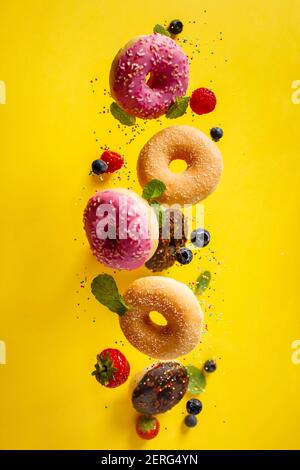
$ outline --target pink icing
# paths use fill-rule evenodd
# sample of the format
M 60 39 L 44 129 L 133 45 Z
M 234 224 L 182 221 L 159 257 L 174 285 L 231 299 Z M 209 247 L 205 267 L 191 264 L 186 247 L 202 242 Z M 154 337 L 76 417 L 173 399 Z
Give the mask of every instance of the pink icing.
M 175 98 L 184 96 L 186 92 L 188 84 L 188 60 L 182 49 L 178 46 L 174 40 L 164 35 L 154 33 L 138 40 L 130 47 L 126 51 L 119 59 L 116 69 L 113 87 L 113 93 L 117 102 L 123 109 L 129 113 L 142 118 L 155 118 L 165 114 L 170 105 L 175 102 Z M 147 75 L 150 74 L 150 81 L 147 85 Z
M 96 193 L 89 201 L 84 213 L 84 227 L 93 253 L 102 264 L 114 269 L 121 269 L 132 270 L 141 266 L 147 261 L 151 248 L 151 234 L 148 217 L 149 213 L 143 200 L 139 201 L 138 196 L 133 193 L 114 190 L 104 190 L 106 191 Z M 108 234 L 104 234 L 110 226 L 111 234 L 110 238 L 102 239 Z M 109 212 L 104 208 L 109 207 Z M 116 229 L 114 234 L 114 226 Z M 105 204 L 109 206 L 103 206 Z

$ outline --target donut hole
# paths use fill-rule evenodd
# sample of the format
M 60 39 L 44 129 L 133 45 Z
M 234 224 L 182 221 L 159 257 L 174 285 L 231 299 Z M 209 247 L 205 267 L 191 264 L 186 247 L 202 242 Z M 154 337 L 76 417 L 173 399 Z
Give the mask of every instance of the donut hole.
M 145 81 L 147 86 L 151 89 L 153 89 L 160 90 L 166 86 L 166 76 L 164 75 L 160 75 L 152 71 L 150 71 L 146 76 Z
M 169 167 L 170 171 L 174 173 L 182 173 L 186 170 L 188 166 L 186 161 L 185 160 L 180 158 L 175 158 L 177 159 L 174 159 L 170 162 Z
M 150 71 L 147 75 L 145 80 L 148 87 L 152 89 L 153 87 L 154 89 L 154 73 Z
M 152 311 L 149 313 L 149 317 L 152 322 L 156 325 L 161 326 L 166 326 L 168 322 L 167 321 L 166 319 L 160 312 L 156 311 Z

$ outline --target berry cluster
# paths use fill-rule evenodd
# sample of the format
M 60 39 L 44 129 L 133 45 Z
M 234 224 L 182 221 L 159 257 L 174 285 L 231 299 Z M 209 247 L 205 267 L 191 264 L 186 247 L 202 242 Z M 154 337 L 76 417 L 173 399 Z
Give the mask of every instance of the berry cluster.
M 94 160 L 92 163 L 92 173 L 99 175 L 106 173 L 113 173 L 118 170 L 122 168 L 124 161 L 123 157 L 117 153 L 109 150 L 105 150 L 102 154 L 100 159 Z
M 197 248 L 202 248 L 208 245 L 210 241 L 210 233 L 206 230 L 202 228 L 198 228 L 191 233 L 190 240 L 193 245 Z M 189 264 L 193 260 L 193 255 L 192 251 L 188 248 L 184 247 L 180 247 L 178 251 L 175 252 L 175 257 L 178 262 L 183 265 Z
M 192 428 L 196 426 L 198 421 L 196 415 L 198 415 L 202 410 L 202 403 L 200 400 L 196 399 L 192 399 L 188 400 L 186 404 L 186 409 L 188 414 L 185 417 L 184 422 L 187 427 Z M 207 360 L 204 364 L 203 369 L 205 372 L 210 373 L 214 372 L 217 368 L 215 360 Z

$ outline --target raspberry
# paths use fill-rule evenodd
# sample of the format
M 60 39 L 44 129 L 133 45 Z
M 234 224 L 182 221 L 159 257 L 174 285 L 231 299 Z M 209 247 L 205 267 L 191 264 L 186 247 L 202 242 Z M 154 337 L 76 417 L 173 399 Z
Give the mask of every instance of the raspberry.
M 190 101 L 190 106 L 193 111 L 194 112 L 199 115 L 205 114 L 209 113 L 213 111 L 216 105 L 216 98 L 214 93 L 210 90 L 206 88 L 197 88 L 192 94 Z
M 115 152 L 109 150 L 105 150 L 101 156 L 101 160 L 102 160 L 108 165 L 108 169 L 105 171 L 108 173 L 112 173 L 118 170 L 123 166 L 124 160 L 122 156 Z

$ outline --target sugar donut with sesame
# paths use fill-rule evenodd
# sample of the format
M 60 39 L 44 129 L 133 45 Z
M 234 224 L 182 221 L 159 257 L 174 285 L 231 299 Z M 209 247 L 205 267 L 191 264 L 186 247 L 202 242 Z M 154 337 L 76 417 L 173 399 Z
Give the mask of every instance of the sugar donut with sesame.
M 139 36 L 128 42 L 117 54 L 112 64 L 110 74 L 110 86 L 111 94 L 121 108 L 131 115 L 145 119 L 156 118 L 164 114 L 176 99 L 185 95 L 188 84 L 188 60 L 182 49 L 169 37 L 156 33 L 149 35 Z
M 164 182 L 166 186 L 166 190 L 162 196 L 157 199 L 161 202 L 169 204 L 195 204 L 204 199 L 213 192 L 218 184 L 222 174 L 223 168 L 223 162 L 221 154 L 215 143 L 211 140 L 202 132 L 194 127 L 183 125 L 175 125 L 164 129 L 154 135 L 145 145 L 142 149 L 139 155 L 137 165 L 138 179 L 143 188 L 150 180 L 158 179 Z M 185 160 L 187 167 L 182 173 L 175 173 L 170 170 L 169 166 L 172 161 L 178 159 Z
M 154 358 L 164 360 L 173 359 L 188 353 L 197 345 L 200 339 L 203 321 L 203 314 L 195 296 L 185 284 L 167 277 L 157 276 L 150 276 L 137 279 L 133 282 L 124 295 L 124 300 L 128 308 L 125 314 L 120 317 L 120 326 L 125 336 L 132 345 L 145 354 Z M 167 321 L 166 325 L 159 325 L 153 322 L 149 316 L 152 311 L 158 311 Z
M 106 266 L 115 269 L 133 270 L 143 266 L 146 261 L 152 257 L 158 245 L 159 230 L 157 218 L 154 211 L 145 200 L 132 191 L 124 189 L 109 189 L 97 193 L 89 200 L 84 213 L 84 226 L 89 243 L 93 253 L 100 262 Z

